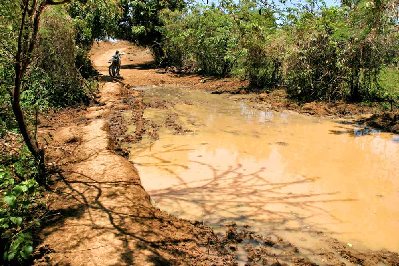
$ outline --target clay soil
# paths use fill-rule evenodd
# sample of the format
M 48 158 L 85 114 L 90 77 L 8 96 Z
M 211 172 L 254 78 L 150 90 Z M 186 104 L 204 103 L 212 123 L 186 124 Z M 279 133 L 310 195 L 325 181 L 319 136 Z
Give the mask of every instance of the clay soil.
M 36 239 L 38 246 L 34 254 L 34 264 L 41 265 L 253 265 L 399 265 L 399 254 L 386 251 L 357 250 L 326 235 L 322 232 L 315 232 L 314 237 L 323 244 L 310 250 L 302 250 L 271 232 L 259 236 L 245 227 L 238 228 L 233 223 L 217 234 L 202 222 L 185 220 L 174 217 L 154 207 L 148 194 L 141 185 L 140 178 L 133 164 L 126 159 L 129 155 L 127 143 L 139 143 L 145 135 L 154 141 L 158 139 L 158 127 L 165 126 L 171 128 L 178 134 L 184 133 L 184 128 L 172 117 L 167 118 L 164 125 L 150 123 L 142 117 L 146 107 L 165 109 L 174 104 L 161 99 L 151 103 L 143 103 L 141 91 L 133 89 L 145 86 L 171 86 L 188 87 L 218 93 L 242 93 L 254 107 L 268 107 L 275 110 L 290 109 L 318 115 L 340 114 L 332 109 L 341 110 L 345 114 L 356 114 L 358 109 L 347 105 L 341 109 L 336 106 L 325 107 L 299 106 L 286 99 L 282 92 L 248 95 L 245 81 L 230 79 L 210 79 L 195 75 L 180 74 L 175 71 L 154 68 L 149 51 L 124 42 L 95 44 L 92 51 L 93 64 L 101 74 L 97 100 L 91 106 L 64 110 L 47 114 L 42 117 L 39 133 L 49 155 L 48 164 L 52 171 L 51 190 L 48 194 L 48 213 L 46 222 Z M 125 53 L 121 72 L 123 79 L 110 79 L 107 75 L 107 61 L 117 49 Z M 133 132 L 128 131 L 129 124 L 134 126 Z M 127 112 L 131 113 L 128 119 L 123 115 Z

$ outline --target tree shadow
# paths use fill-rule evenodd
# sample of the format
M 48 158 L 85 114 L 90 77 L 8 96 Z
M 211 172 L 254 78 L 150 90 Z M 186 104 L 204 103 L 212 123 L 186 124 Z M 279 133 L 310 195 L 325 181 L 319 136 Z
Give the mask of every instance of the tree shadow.
M 139 180 L 121 181 L 99 181 L 96 176 L 70 171 L 61 171 L 57 173 L 59 187 L 54 192 L 57 196 L 63 198 L 62 203 L 52 207 L 50 213 L 53 217 L 45 221 L 41 234 L 43 238 L 40 242 L 44 242 L 45 238 L 58 231 L 64 232 L 68 240 L 65 242 L 63 250 L 51 250 L 46 253 L 36 255 L 35 259 L 39 260 L 49 253 L 59 253 L 66 254 L 83 253 L 105 247 L 98 241 L 98 246 L 85 248 L 90 240 L 100 239 L 105 235 L 115 235 L 119 243 L 107 242 L 106 245 L 113 245 L 116 251 L 115 256 L 119 255 L 117 265 L 124 264 L 130 265 L 144 263 L 134 259 L 138 249 L 144 250 L 147 255 L 146 263 L 152 263 L 152 265 L 169 265 L 170 258 L 179 254 L 183 257 L 191 256 L 180 247 L 188 242 L 198 246 L 202 245 L 194 236 L 186 234 L 188 228 L 193 226 L 190 222 L 177 219 L 171 219 L 169 215 L 154 208 L 150 205 L 149 200 L 142 187 Z M 107 216 L 107 223 L 101 222 L 100 218 Z M 186 229 L 182 235 L 178 233 L 181 228 Z M 140 189 L 141 196 L 135 197 Z M 71 230 L 74 238 L 69 235 Z M 80 231 L 78 235 L 75 231 Z
M 276 230 L 303 230 L 306 226 L 315 232 L 321 230 L 327 230 L 323 224 L 317 224 L 311 219 L 317 215 L 324 215 L 329 219 L 338 223 L 342 222 L 321 205 L 325 204 L 350 202 L 356 199 L 340 197 L 339 192 L 325 193 L 304 192 L 306 186 L 316 181 L 318 177 L 287 177 L 287 180 L 278 180 L 270 178 L 267 167 L 247 171 L 245 166 L 239 163 L 217 167 L 208 163 L 194 160 L 189 161 L 190 167 L 198 167 L 198 171 L 204 172 L 204 176 L 194 181 L 180 174 L 182 170 L 187 169 L 187 165 L 178 163 L 164 162 L 159 151 L 147 154 L 149 163 L 141 164 L 141 167 L 149 167 L 158 173 L 163 173 L 176 181 L 170 186 L 166 188 L 148 190 L 151 196 L 158 206 L 166 208 L 174 214 L 180 214 L 184 216 L 192 216 L 216 227 L 231 222 L 243 225 L 259 226 L 267 223 L 267 227 Z M 163 152 L 170 153 L 172 148 L 170 147 Z M 297 225 L 294 227 L 288 225 L 293 223 Z M 176 146 L 177 151 L 182 147 Z M 165 178 L 160 175 L 160 179 Z
M 149 167 L 151 173 L 159 173 L 159 180 L 166 178 L 174 180 L 173 185 L 160 189 L 148 189 L 149 193 L 157 206 L 173 215 L 198 220 L 205 224 L 210 225 L 217 231 L 225 232 L 226 228 L 232 224 L 243 230 L 252 230 L 267 237 L 274 236 L 279 239 L 280 233 L 288 233 L 302 237 L 321 237 L 321 232 L 329 234 L 330 230 L 326 223 L 338 224 L 345 223 L 331 212 L 327 205 L 336 204 L 347 204 L 358 199 L 341 196 L 339 191 L 334 191 L 327 193 L 309 192 L 308 186 L 317 181 L 320 177 L 288 176 L 282 180 L 270 177 L 270 173 L 267 168 L 261 167 L 248 169 L 238 162 L 229 165 L 215 166 L 216 164 L 208 163 L 195 159 L 188 162 L 170 162 L 162 153 L 171 154 L 175 151 L 185 149 L 190 150 L 189 146 L 176 145 L 172 146 L 169 145 L 162 150 L 150 151 L 141 150 L 135 154 L 145 162 L 140 165 L 139 171 L 143 170 L 141 178 L 145 173 L 144 167 Z M 272 248 L 277 255 L 273 255 L 284 261 L 290 261 L 293 255 L 283 251 L 293 248 L 292 243 L 284 241 Z M 188 168 L 198 166 L 199 178 L 194 180 L 186 175 Z M 315 249 L 304 247 L 300 250 L 306 254 L 315 254 Z M 252 248 L 268 246 L 262 242 L 261 246 L 253 243 Z M 244 242 L 253 238 L 244 238 Z M 155 174 L 147 178 L 155 178 Z M 151 183 L 158 182 L 151 179 Z
M 130 69 L 145 70 L 156 69 L 156 66 L 154 62 L 146 62 L 148 63 L 132 64 L 125 64 L 121 65 L 121 69 Z
M 97 80 L 101 82 L 118 82 L 122 84 L 120 85 L 124 85 L 124 83 L 122 83 L 123 78 L 122 76 L 116 77 L 112 77 L 108 75 L 99 75 L 98 77 L 97 75 Z

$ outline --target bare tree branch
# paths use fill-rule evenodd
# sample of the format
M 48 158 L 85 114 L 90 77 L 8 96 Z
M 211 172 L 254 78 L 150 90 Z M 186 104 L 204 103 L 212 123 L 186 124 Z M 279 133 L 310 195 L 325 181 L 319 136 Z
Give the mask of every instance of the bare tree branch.
M 15 70 L 14 91 L 13 92 L 12 105 L 13 111 L 19 127 L 20 131 L 27 146 L 31 153 L 37 158 L 39 157 L 39 149 L 32 140 L 28 131 L 23 113 L 20 104 L 20 95 L 23 76 L 24 74 L 22 61 L 21 59 L 23 55 L 23 43 L 24 33 L 26 22 L 26 17 L 28 12 L 29 4 L 29 0 L 24 0 L 24 5 L 19 32 L 18 39 L 17 50 L 15 58 L 15 62 L 14 66 Z
M 39 31 L 40 17 L 47 4 L 46 0 L 40 4 L 38 8 L 35 8 L 35 13 L 33 19 L 33 27 L 28 49 L 26 53 L 26 60 L 24 60 L 23 69 L 24 73 L 32 60 L 32 54 L 36 43 L 38 31 Z

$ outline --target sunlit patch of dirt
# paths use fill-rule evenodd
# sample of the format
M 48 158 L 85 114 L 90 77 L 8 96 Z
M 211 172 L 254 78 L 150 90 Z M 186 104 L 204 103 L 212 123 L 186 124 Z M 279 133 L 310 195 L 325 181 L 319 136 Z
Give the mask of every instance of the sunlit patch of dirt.
M 233 91 L 232 95 L 236 95 L 232 98 L 238 100 L 244 100 L 252 105 L 251 106 L 257 109 L 279 111 L 289 110 L 304 114 L 307 114 L 315 116 L 342 117 L 350 118 L 351 117 L 357 117 L 377 112 L 378 108 L 375 106 L 362 106 L 357 104 L 353 104 L 337 101 L 339 102 L 317 102 L 299 103 L 293 100 L 289 99 L 286 93 L 283 89 L 279 89 L 269 92 L 265 92 L 253 93 L 255 92 L 236 93 Z

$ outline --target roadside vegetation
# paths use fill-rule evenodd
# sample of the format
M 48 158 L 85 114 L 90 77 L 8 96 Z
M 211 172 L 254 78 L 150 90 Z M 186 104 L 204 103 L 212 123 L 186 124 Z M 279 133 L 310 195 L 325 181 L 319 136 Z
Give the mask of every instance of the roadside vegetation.
M 0 135 L 0 191 L 1 195 L 0 208 L 0 264 L 13 265 L 25 262 L 29 259 L 34 248 L 34 232 L 47 217 L 44 193 L 47 184 L 46 175 L 45 149 L 38 139 L 38 126 L 40 114 L 49 110 L 69 106 L 88 104 L 96 91 L 95 72 L 88 57 L 88 52 L 94 39 L 107 36 L 106 31 L 98 31 L 104 25 L 112 25 L 106 17 L 103 24 L 94 23 L 92 16 L 87 17 L 83 15 L 93 11 L 84 4 L 79 2 L 43 0 L 39 1 L 22 0 L 24 1 L 2 1 L 0 5 Z M 98 11 L 97 17 L 111 14 L 107 8 Z M 91 5 L 98 4 L 100 10 L 100 1 L 92 1 Z
M 332 101 L 336 100 L 363 101 L 381 101 L 394 102 L 398 100 L 399 90 L 397 86 L 399 41 L 397 1 L 393 0 L 385 1 L 345 1 L 339 6 L 328 7 L 321 1 L 309 1 L 286 8 L 282 5 L 261 4 L 264 2 L 247 0 L 238 2 L 232 1 L 221 1 L 219 5 L 198 5 L 190 6 L 181 11 L 174 12 L 167 10 L 161 14 L 163 24 L 163 46 L 166 61 L 174 66 L 208 75 L 225 76 L 234 76 L 249 80 L 251 87 L 256 90 L 271 90 L 284 87 L 290 97 L 303 102 L 317 100 Z
M 16 264 L 28 260 L 34 248 L 34 232 L 46 216 L 46 203 L 43 197 L 46 185 L 46 158 L 44 145 L 40 144 L 37 132 L 40 114 L 52 109 L 89 104 L 95 95 L 97 84 L 95 78 L 97 74 L 90 63 L 89 50 L 95 41 L 113 38 L 128 40 L 151 49 L 158 64 L 162 66 L 174 66 L 182 71 L 220 77 L 235 77 L 248 80 L 251 88 L 258 91 L 269 91 L 283 87 L 290 97 L 301 102 L 342 100 L 360 102 L 382 101 L 386 109 L 394 108 L 399 99 L 399 35 L 398 0 L 374 0 L 342 1 L 341 6 L 327 7 L 320 1 L 308 1 L 299 5 L 289 5 L 252 0 L 236 1 L 224 0 L 218 4 L 202 5 L 189 1 L 177 0 L 163 1 L 111 0 L 22 0 L 18 1 L 1 1 L 0 6 L 0 194 L 0 264 Z
M 33 234 L 46 217 L 46 203 L 44 198 L 48 172 L 44 144 L 40 143 L 38 132 L 40 114 L 52 109 L 89 104 L 97 91 L 96 71 L 91 64 L 89 52 L 94 42 L 116 37 L 152 47 L 154 51 L 161 51 L 160 46 L 153 45 L 161 40 L 160 29 L 159 12 L 166 8 L 176 9 L 185 6 L 184 1 L 135 1 L 125 0 L 121 1 L 95 0 L 24 0 L 20 1 L 1 1 L 0 8 L 0 149 L 1 154 L 0 167 L 0 191 L 1 195 L 0 208 L 0 264 L 18 264 L 28 261 L 35 246 Z

